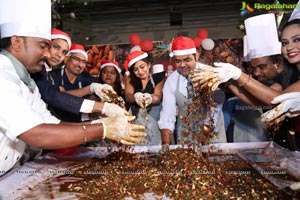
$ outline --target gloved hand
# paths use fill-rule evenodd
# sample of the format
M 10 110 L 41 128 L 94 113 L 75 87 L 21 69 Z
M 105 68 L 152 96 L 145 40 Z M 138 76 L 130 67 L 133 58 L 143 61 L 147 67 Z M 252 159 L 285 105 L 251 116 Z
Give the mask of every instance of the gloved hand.
M 113 86 L 108 85 L 108 84 L 92 83 L 90 85 L 90 90 L 93 94 L 94 93 L 104 101 L 109 101 L 110 99 L 110 95 L 109 95 L 110 93 L 115 94 L 116 94 L 116 93 L 112 87 Z
M 140 107 L 144 107 L 143 106 L 144 101 L 143 103 L 143 97 L 144 97 L 143 93 L 139 92 L 138 92 L 134 94 L 135 101 Z
M 262 114 L 262 121 L 265 122 L 270 125 L 277 123 L 279 123 L 285 119 L 287 117 L 291 118 L 296 116 L 300 114 L 300 92 L 291 92 L 293 93 L 288 93 L 281 95 L 278 96 L 273 99 L 271 103 L 274 104 L 279 104 L 274 108 L 265 113 Z
M 161 149 L 159 151 L 160 156 L 161 155 L 169 153 L 170 149 L 169 151 L 169 145 L 165 144 L 163 144 Z
M 123 117 L 130 114 L 126 111 L 126 110 L 115 104 L 111 103 L 104 102 L 104 107 L 103 105 L 102 112 L 100 112 L 104 115 L 108 117 L 112 117 L 123 116 Z
M 148 93 L 144 93 L 144 106 L 145 108 L 149 106 L 150 104 L 151 106 L 152 100 L 152 95 Z
M 216 67 L 211 67 L 207 66 L 200 69 L 196 69 L 191 77 L 194 88 L 196 88 L 200 86 L 202 88 L 207 86 L 211 88 L 212 91 L 216 90 L 219 85 L 219 84 L 224 83 L 231 79 L 236 80 L 239 78 L 242 72 L 241 69 L 240 69 L 229 63 L 215 62 L 214 65 Z
M 134 94 L 135 100 L 138 105 L 142 108 L 145 108 L 149 106 L 152 102 L 152 98 L 151 94 L 147 93 L 144 93 L 138 92 Z
M 106 117 L 90 122 L 93 124 L 98 123 L 102 123 L 103 125 L 103 139 L 105 138 L 127 145 L 133 145 L 138 142 L 143 142 L 143 139 L 140 137 L 145 137 L 148 135 L 145 133 L 140 131 L 145 129 L 145 127 L 141 125 L 132 124 L 128 123 L 127 119 L 124 117 Z

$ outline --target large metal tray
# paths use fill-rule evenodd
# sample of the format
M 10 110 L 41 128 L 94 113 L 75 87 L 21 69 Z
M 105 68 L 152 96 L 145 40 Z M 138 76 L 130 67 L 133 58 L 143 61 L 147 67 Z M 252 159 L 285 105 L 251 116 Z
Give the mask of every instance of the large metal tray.
M 238 155 L 250 164 L 254 168 L 264 177 L 280 189 L 288 187 L 296 182 L 300 182 L 300 154 L 297 152 L 292 152 L 277 145 L 263 148 L 250 149 L 239 152 Z
M 105 147 L 99 147 L 89 148 L 79 147 L 76 152 L 70 155 L 62 155 L 48 154 L 32 162 L 29 162 L 18 168 L 13 170 L 7 174 L 0 178 L 0 199 L 23 199 L 27 194 L 34 195 L 38 195 L 42 199 L 76 199 L 74 194 L 62 193 L 58 193 L 59 185 L 58 181 L 65 181 L 61 180 L 51 182 L 51 187 L 46 188 L 41 186 L 35 191 L 30 190 L 42 182 L 48 179 L 57 177 L 68 172 L 68 169 L 76 167 L 76 165 L 74 161 L 83 160 L 93 157 L 105 157 L 111 152 L 119 150 L 121 147 L 113 147 L 109 148 Z M 208 152 L 214 154 L 218 154 L 222 155 L 227 154 L 237 154 L 244 155 L 242 152 L 253 149 L 278 148 L 279 146 L 271 142 L 250 142 L 248 143 L 224 143 L 212 144 L 198 147 L 201 152 Z M 133 153 L 142 153 L 140 152 L 157 153 L 162 146 L 158 145 L 156 146 L 136 146 L 132 148 L 124 148 L 121 149 Z M 284 163 L 282 160 L 282 167 L 288 168 L 286 163 L 298 162 L 298 159 L 290 159 Z M 188 146 L 175 145 L 171 145 L 170 149 L 181 148 L 188 148 Z M 295 154 L 291 153 L 291 158 L 295 158 Z M 299 165 L 293 164 L 293 169 Z M 169 199 L 164 196 L 160 199 Z M 153 198 L 153 194 L 144 194 L 149 195 Z

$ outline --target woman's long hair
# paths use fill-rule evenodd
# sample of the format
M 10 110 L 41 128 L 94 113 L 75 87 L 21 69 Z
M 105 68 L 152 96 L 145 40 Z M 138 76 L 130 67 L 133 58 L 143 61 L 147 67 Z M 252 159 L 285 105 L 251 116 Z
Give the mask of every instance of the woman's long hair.
M 285 23 L 281 29 L 281 32 L 286 28 L 291 25 L 297 24 L 300 25 L 300 19 L 294 19 L 290 21 L 286 23 Z
M 135 74 L 133 70 L 134 68 L 132 65 L 129 69 L 130 75 L 130 82 L 134 88 L 134 93 L 139 92 L 141 92 L 143 88 L 142 83 L 142 82 Z M 151 65 L 151 63 L 149 59 L 147 58 L 149 57 L 142 59 L 146 64 Z M 149 73 L 151 73 L 151 68 L 149 68 Z

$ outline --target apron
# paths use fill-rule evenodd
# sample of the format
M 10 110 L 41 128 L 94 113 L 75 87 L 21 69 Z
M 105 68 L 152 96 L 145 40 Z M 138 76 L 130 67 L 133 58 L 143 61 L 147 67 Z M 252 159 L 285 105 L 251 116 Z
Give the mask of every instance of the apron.
M 160 118 L 160 112 L 162 108 L 162 102 L 159 103 L 161 104 L 155 105 L 150 105 L 149 107 L 145 108 L 141 108 L 137 105 L 133 105 L 130 107 L 132 114 L 137 117 L 134 121 L 135 124 L 139 124 L 144 126 L 145 127 L 145 131 L 144 131 L 147 135 L 146 139 L 145 137 L 143 143 L 136 143 L 135 145 L 143 146 L 146 145 L 161 145 L 162 143 L 160 130 L 158 124 L 158 122 Z M 150 81 L 153 87 L 154 89 L 155 87 L 155 81 L 154 81 L 152 76 L 150 76 Z
M 184 128 L 183 128 L 181 120 L 182 116 L 186 115 L 187 105 L 189 105 L 192 103 L 192 99 L 189 99 L 179 91 L 179 88 L 180 76 L 178 76 L 176 87 L 175 95 L 177 108 L 178 110 L 178 114 L 177 118 L 176 123 L 174 134 L 174 138 L 171 139 L 171 144 L 180 144 L 184 141 L 191 141 L 192 137 L 191 133 L 188 137 L 183 137 L 182 134 L 181 134 Z
M 181 93 L 179 91 L 179 85 L 180 75 L 177 80 L 176 90 L 175 92 L 176 102 L 178 109 L 178 114 L 176 122 L 176 129 L 174 134 L 174 138 L 175 139 L 171 140 L 171 145 L 173 141 L 176 144 L 181 144 L 182 141 L 192 141 L 192 133 L 191 135 L 190 133 L 188 137 L 183 137 L 181 133 L 185 129 L 183 128 L 181 120 L 182 116 L 186 115 L 187 105 L 189 105 L 192 103 L 192 99 L 187 99 L 187 97 Z M 226 134 L 224 124 L 224 119 L 223 114 L 221 111 L 222 105 L 218 110 L 217 116 L 213 118 L 216 123 L 216 127 L 214 131 L 217 133 L 217 138 L 210 139 L 210 143 L 221 143 L 227 142 L 226 138 Z M 222 101 L 224 97 L 221 95 L 223 95 L 222 91 L 219 90 L 213 93 L 215 99 L 218 103 L 219 106 L 223 101 Z
M 160 112 L 162 108 L 162 103 L 158 104 L 160 105 L 150 106 L 147 108 L 137 108 L 132 108 L 132 111 L 136 117 L 135 121 L 134 119 L 134 124 L 139 124 L 145 126 L 145 131 L 144 131 L 147 135 L 146 139 L 145 137 L 143 143 L 137 143 L 135 144 L 140 146 L 149 145 L 161 145 L 162 141 L 161 140 L 161 135 L 160 130 L 158 126 L 158 122 L 160 117 Z

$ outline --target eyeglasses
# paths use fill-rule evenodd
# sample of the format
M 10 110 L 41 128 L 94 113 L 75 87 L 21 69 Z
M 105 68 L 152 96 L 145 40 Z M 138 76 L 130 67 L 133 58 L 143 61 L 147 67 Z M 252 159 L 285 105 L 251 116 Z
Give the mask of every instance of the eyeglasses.
M 79 63 L 81 63 L 85 65 L 87 64 L 87 61 L 85 60 L 83 60 L 75 56 L 70 56 L 70 58 Z

